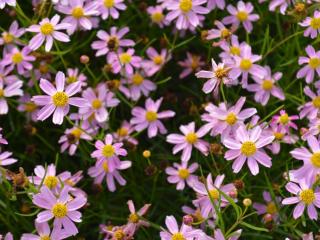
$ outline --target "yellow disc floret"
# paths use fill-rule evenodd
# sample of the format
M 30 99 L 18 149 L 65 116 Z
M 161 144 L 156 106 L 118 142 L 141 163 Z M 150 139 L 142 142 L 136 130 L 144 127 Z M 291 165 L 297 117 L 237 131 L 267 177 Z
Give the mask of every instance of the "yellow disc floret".
M 94 99 L 91 103 L 93 109 L 97 109 L 101 108 L 102 104 L 101 100 L 97 99 Z
M 185 139 L 189 144 L 193 144 L 197 142 L 198 138 L 196 134 L 193 132 L 189 133 L 188 133 L 185 138 Z
M 119 57 L 121 64 L 127 64 L 131 62 L 132 56 L 130 54 L 126 53 L 123 53 L 119 55 Z
M 262 84 L 262 89 L 266 91 L 268 91 L 272 90 L 273 86 L 273 81 L 271 80 L 264 80 Z
M 67 105 L 69 98 L 67 94 L 63 92 L 56 92 L 52 97 L 53 104 L 58 107 L 65 107 L 63 106 Z
M 305 189 L 300 192 L 299 196 L 302 202 L 303 202 L 308 205 L 312 203 L 313 203 L 313 202 L 316 198 L 313 190 L 311 189 Z
M 231 112 L 226 116 L 226 120 L 225 121 L 230 125 L 234 125 L 237 121 L 237 116 L 232 112 Z
M 114 0 L 104 0 L 104 6 L 107 8 L 112 8 L 113 7 L 115 3 Z
M 248 18 L 248 13 L 244 11 L 239 11 L 236 15 L 236 16 L 240 22 L 246 21 Z
M 182 233 L 178 232 L 178 233 L 173 234 L 171 238 L 171 240 L 185 240 L 185 238 Z
M 240 64 L 240 68 L 245 71 L 247 71 L 251 69 L 252 65 L 252 63 L 250 59 L 245 59 L 245 58 L 241 60 Z
M 60 203 L 56 203 L 53 207 L 52 209 L 52 213 L 54 216 L 54 217 L 58 218 L 62 218 L 66 216 L 68 211 L 67 210 L 67 206 L 64 204 Z
M 318 30 L 320 27 L 320 18 L 312 18 L 310 22 L 310 26 L 315 30 Z
M 72 13 L 71 13 L 74 18 L 78 19 L 84 16 L 84 11 L 82 7 L 75 7 L 72 11 Z
M 192 8 L 192 0 L 180 0 L 180 4 L 179 6 L 181 11 L 185 13 L 189 12 Z
M 23 61 L 23 57 L 22 53 L 18 52 L 17 52 L 13 54 L 12 57 L 12 62 L 16 64 L 18 64 L 22 62 Z
M 59 181 L 57 177 L 53 176 L 47 176 L 46 178 L 45 176 L 44 185 L 45 185 L 49 188 L 51 189 L 55 188 L 58 184 Z
M 314 166 L 318 168 L 320 168 L 320 152 L 315 152 L 317 153 L 313 153 L 310 159 L 310 160 L 313 165 Z
M 157 120 L 157 113 L 153 111 L 147 111 L 145 115 L 145 117 L 148 122 L 152 122 L 156 120 Z
M 179 168 L 178 174 L 181 179 L 187 179 L 189 177 L 190 173 L 188 169 L 182 168 L 180 170 Z
M 309 66 L 313 69 L 315 69 L 319 67 L 320 65 L 320 58 L 314 57 L 312 58 L 310 58 L 309 61 Z
M 110 144 L 105 145 L 102 149 L 102 155 L 105 157 L 111 157 L 113 156 L 115 152 L 115 148 Z
M 43 23 L 45 24 L 41 25 L 40 30 L 42 34 L 47 35 L 51 35 L 53 33 L 54 29 L 53 25 L 50 23 Z
M 246 156 L 249 157 L 255 154 L 257 150 L 255 143 L 251 141 L 245 141 L 247 142 L 243 142 L 241 148 L 241 153 Z

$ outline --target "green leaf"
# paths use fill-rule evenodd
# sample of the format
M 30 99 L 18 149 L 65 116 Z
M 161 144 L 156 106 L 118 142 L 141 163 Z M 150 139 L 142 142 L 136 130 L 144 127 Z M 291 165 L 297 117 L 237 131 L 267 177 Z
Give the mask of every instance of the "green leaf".
M 249 228 L 253 230 L 266 232 L 270 232 L 269 231 L 268 229 L 254 226 L 246 222 L 242 222 L 239 224 L 245 227 Z

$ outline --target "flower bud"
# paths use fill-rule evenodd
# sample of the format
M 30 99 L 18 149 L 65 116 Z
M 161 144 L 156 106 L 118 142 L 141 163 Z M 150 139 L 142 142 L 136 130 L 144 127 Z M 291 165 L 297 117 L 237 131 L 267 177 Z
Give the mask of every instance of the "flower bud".
M 193 222 L 193 217 L 190 215 L 187 215 L 183 216 L 183 223 L 186 225 L 190 226 Z
M 143 151 L 143 154 L 142 154 L 144 158 L 150 158 L 151 154 L 152 153 L 148 150 Z
M 249 198 L 245 198 L 243 201 L 243 205 L 246 207 L 248 207 L 252 205 L 252 200 Z
M 80 58 L 80 62 L 83 64 L 88 64 L 90 60 L 89 56 L 85 55 L 82 55 Z

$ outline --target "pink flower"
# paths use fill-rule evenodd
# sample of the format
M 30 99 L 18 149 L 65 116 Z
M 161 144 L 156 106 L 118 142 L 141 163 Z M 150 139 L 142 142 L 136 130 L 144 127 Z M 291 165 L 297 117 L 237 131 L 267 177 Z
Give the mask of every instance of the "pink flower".
M 65 231 L 64 230 L 60 230 L 54 229 L 56 231 L 50 231 L 50 227 L 48 223 L 47 222 L 41 223 L 39 223 L 35 222 L 35 224 L 36 230 L 38 234 L 33 234 L 25 233 L 21 236 L 21 240 L 42 240 L 49 239 L 56 240 L 60 240 L 68 238 L 70 235 L 65 233 Z
M 37 216 L 36 223 L 42 223 L 47 222 L 52 219 L 54 219 L 53 223 L 54 227 L 53 231 L 56 229 L 60 230 L 63 227 L 66 234 L 75 235 L 78 233 L 78 230 L 74 223 L 75 222 L 81 222 L 81 214 L 78 210 L 86 204 L 87 200 L 84 196 L 77 196 L 76 198 L 72 198 L 69 194 L 69 187 L 65 186 L 60 193 L 58 197 L 53 194 L 45 185 L 40 189 L 40 193 L 34 194 L 32 202 L 37 206 L 46 210 L 40 212 Z
M 299 185 L 293 182 L 286 183 L 286 187 L 287 191 L 288 191 L 296 196 L 283 199 L 282 204 L 287 205 L 295 204 L 298 203 L 295 207 L 293 213 L 293 218 L 296 219 L 300 217 L 303 213 L 306 207 L 307 207 L 307 211 L 309 218 L 313 220 L 317 220 L 317 211 L 315 207 L 320 208 L 320 193 L 318 189 L 315 190 L 311 188 L 311 184 L 307 184 L 303 181 L 299 181 Z
M 317 91 L 317 94 L 313 93 L 309 86 L 307 86 L 304 88 L 304 92 L 310 99 L 311 97 L 311 101 L 308 102 L 299 108 L 300 112 L 300 118 L 302 118 L 306 117 L 310 120 L 317 118 L 320 108 L 320 90 Z
M 2 129 L 0 126 L 0 144 L 8 144 L 7 140 L 4 138 L 3 139 L 3 135 L 1 133 Z
M 127 202 L 130 213 L 129 217 L 128 218 L 128 222 L 126 227 L 129 232 L 131 232 L 132 236 L 138 229 L 138 228 L 142 226 L 147 227 L 150 225 L 147 221 L 142 220 L 139 218 L 144 216 L 147 212 L 151 205 L 152 204 L 145 204 L 140 210 L 136 211 L 134 204 L 132 200 L 130 200 Z
M 297 72 L 297 78 L 305 78 L 307 83 L 311 83 L 312 82 L 314 78 L 315 72 L 316 72 L 319 78 L 320 74 L 320 51 L 318 51 L 316 52 L 314 48 L 310 45 L 308 45 L 305 50 L 308 56 L 309 57 L 299 57 L 299 62 L 298 60 L 299 65 L 306 64 L 307 62 L 307 65 L 306 65 Z
M 294 115 L 290 116 L 287 114 L 285 110 L 281 110 L 280 113 L 280 115 L 277 115 L 273 116 L 272 121 L 273 123 L 277 123 L 281 125 L 287 129 L 288 131 L 290 127 L 296 129 L 297 129 L 297 125 L 292 121 L 299 119 L 299 117 L 298 115 Z
M 282 72 L 276 72 L 273 76 L 269 66 L 264 66 L 265 72 L 265 76 L 261 78 L 262 77 L 254 76 L 252 77 L 256 83 L 254 84 L 250 84 L 247 86 L 247 90 L 255 93 L 254 99 L 258 102 L 259 102 L 264 106 L 267 104 L 270 97 L 270 95 L 272 95 L 283 101 L 285 98 L 284 94 L 281 88 L 275 85 L 276 82 L 280 80 L 282 76 Z
M 187 57 L 185 60 L 181 61 L 178 62 L 178 66 L 179 65 L 184 68 L 184 69 L 179 76 L 181 79 L 186 77 L 192 73 L 200 71 L 201 67 L 205 66 L 205 62 L 201 60 L 201 57 L 197 55 L 192 54 L 188 52 L 187 53 Z
M 289 0 L 271 0 L 269 6 L 269 10 L 271 11 L 275 11 L 278 6 L 280 10 L 280 13 L 284 15 L 285 15 L 286 10 L 290 3 L 291 2 L 295 3 L 293 2 L 295 1 Z
M 208 32 L 208 36 L 205 38 L 208 40 L 217 39 L 217 37 L 220 41 L 219 44 L 220 44 L 231 37 L 232 36 L 232 32 L 226 27 L 225 27 L 223 23 L 217 20 L 214 23 L 214 25 L 218 28 L 216 29 L 214 28 L 209 30 Z
M 79 69 L 77 68 L 69 68 L 67 69 L 67 73 L 66 80 L 67 84 L 70 84 L 78 81 L 81 82 L 81 86 L 83 87 L 87 85 L 86 81 L 87 79 L 87 78 L 83 73 L 79 72 Z
M 169 183 L 177 184 L 176 188 L 178 189 L 176 190 L 182 190 L 185 188 L 185 184 L 187 183 L 188 187 L 192 187 L 194 182 L 198 180 L 198 176 L 191 174 L 193 173 L 197 170 L 198 166 L 197 162 L 192 164 L 188 167 L 188 162 L 183 162 L 180 164 L 176 163 L 172 163 L 174 167 L 167 167 L 165 171 L 169 176 L 167 179 Z
M 26 112 L 27 113 L 27 117 L 30 121 L 30 117 L 35 123 L 37 120 L 38 108 L 36 104 L 31 101 L 31 98 L 29 94 L 26 94 L 21 97 L 20 97 L 18 101 L 20 102 L 19 106 L 17 108 L 18 111 L 22 112 Z
M 156 73 L 160 71 L 160 70 L 164 65 L 164 64 L 170 60 L 171 56 L 166 49 L 162 49 L 160 55 L 153 47 L 149 47 L 146 52 L 148 57 L 151 59 L 149 60 L 144 60 L 142 66 L 147 75 L 148 76 L 152 76 Z
M 223 9 L 225 8 L 225 0 L 208 0 L 207 7 L 210 10 L 212 10 L 216 8 Z
M 226 240 L 226 239 L 223 234 L 221 230 L 220 229 L 216 229 L 214 232 L 214 238 L 208 238 L 208 240 Z M 241 229 L 236 231 L 231 234 L 230 233 L 231 237 L 227 238 L 227 240 L 237 240 L 239 239 L 242 232 L 242 230 Z
M 119 10 L 123 11 L 127 8 L 125 4 L 124 3 L 123 4 L 124 0 L 99 0 L 97 1 L 99 5 L 97 10 L 98 10 L 103 20 L 107 19 L 110 15 L 113 19 L 118 19 L 119 17 Z
M 79 107 L 83 107 L 88 104 L 86 100 L 82 98 L 76 97 L 71 97 L 81 90 L 81 82 L 76 82 L 69 85 L 65 88 L 65 74 L 59 71 L 57 74 L 55 79 L 56 87 L 53 86 L 48 80 L 44 79 L 40 79 L 40 88 L 48 95 L 43 95 L 33 96 L 31 100 L 36 104 L 44 107 L 39 110 L 38 116 L 38 120 L 44 121 L 46 119 L 53 113 L 53 123 L 61 125 L 63 121 L 64 116 L 68 114 L 70 106 L 71 105 Z
M 208 150 L 209 144 L 205 141 L 201 139 L 207 132 L 207 130 L 203 127 L 201 128 L 197 131 L 195 131 L 195 124 L 196 123 L 192 122 L 186 125 L 181 125 L 179 128 L 183 135 L 179 134 L 169 134 L 166 139 L 166 141 L 170 143 L 175 145 L 173 149 L 173 154 L 175 154 L 181 151 L 182 151 L 181 161 L 188 161 L 191 157 L 191 155 L 193 147 L 197 148 L 200 152 L 206 156 L 208 155 Z
M 3 59 L 0 63 L 4 66 L 9 66 L 9 68 L 14 69 L 12 68 L 16 67 L 19 74 L 22 75 L 29 71 L 33 68 L 32 64 L 30 62 L 34 61 L 35 57 L 31 55 L 30 54 L 31 50 L 27 47 L 24 47 L 21 51 L 17 48 L 15 46 L 10 52 L 5 55 Z
M 317 37 L 318 33 L 320 33 L 320 11 L 315 10 L 313 14 L 313 17 L 308 17 L 301 23 L 299 23 L 299 25 L 304 27 L 308 27 L 304 32 L 304 36 L 306 37 L 310 36 L 313 39 Z
M 117 27 L 111 27 L 110 32 L 110 34 L 103 30 L 99 30 L 97 33 L 97 37 L 101 40 L 94 41 L 91 45 L 92 48 L 97 51 L 95 55 L 100 56 L 105 55 L 111 52 L 117 52 L 118 49 L 124 47 L 131 47 L 135 45 L 134 41 L 133 41 L 129 39 L 122 39 L 129 31 L 129 27 L 120 28 L 122 29 L 117 30 Z
M 0 115 L 3 115 L 8 113 L 8 104 L 6 98 L 12 97 L 15 96 L 22 96 L 23 94 L 22 88 L 23 82 L 19 80 L 12 82 L 13 83 L 4 84 L 4 82 L 0 80 Z
M 0 0 L 0 9 L 3 9 L 4 8 L 6 4 L 10 6 L 15 7 L 16 5 L 16 0 Z
M 138 143 L 138 142 L 134 137 L 130 136 L 134 131 L 134 127 L 127 121 L 123 121 L 120 127 L 116 132 L 112 134 L 114 139 L 119 142 L 128 142 L 134 145 L 137 145 Z
M 49 18 L 45 18 L 40 21 L 39 25 L 31 25 L 29 28 L 25 29 L 30 32 L 32 32 L 39 33 L 33 37 L 29 42 L 29 46 L 31 50 L 35 50 L 39 48 L 44 42 L 45 41 L 46 42 L 45 47 L 45 51 L 48 52 L 51 50 L 53 43 L 54 39 L 63 42 L 69 42 L 70 40 L 69 36 L 66 34 L 59 31 L 57 30 L 65 30 L 72 26 L 69 25 L 71 24 L 66 23 L 62 23 L 58 24 L 59 20 L 60 20 L 60 16 L 56 14 L 50 21 Z
M 256 209 L 258 215 L 260 215 L 264 214 L 264 221 L 270 220 L 268 218 L 270 215 L 274 221 L 277 222 L 279 217 L 279 206 L 281 201 L 281 197 L 275 197 L 275 199 L 272 199 L 271 195 L 269 192 L 265 191 L 263 191 L 263 198 L 266 204 L 260 203 L 255 203 L 253 204 L 253 208 Z
M 256 21 L 259 19 L 259 15 L 255 14 L 251 14 L 254 8 L 251 2 L 244 3 L 243 1 L 238 1 L 237 4 L 237 8 L 231 5 L 228 5 L 227 8 L 228 12 L 232 15 L 224 18 L 223 18 L 222 22 L 225 24 L 232 24 L 234 28 L 238 28 L 240 24 L 244 24 L 243 25 L 246 31 L 250 33 L 253 29 L 252 22 Z
M 304 133 L 303 134 L 301 138 L 305 141 L 306 140 L 308 136 L 313 135 L 311 136 L 315 136 L 319 135 L 320 131 L 320 119 L 318 118 L 310 120 L 309 125 L 309 126 L 308 130 Z
M 244 53 L 243 52 L 244 47 L 248 44 L 245 42 L 243 42 L 239 44 L 238 37 L 239 36 L 233 35 L 232 34 L 230 43 L 226 41 L 222 41 L 220 45 L 219 43 L 219 47 L 223 50 L 223 52 L 219 54 L 220 58 L 224 61 L 233 63 L 232 62 L 234 56 L 240 56 Z M 227 60 L 229 61 L 226 61 Z
M 167 132 L 166 128 L 165 127 L 160 120 L 162 119 L 174 117 L 175 116 L 175 112 L 168 110 L 160 112 L 158 112 L 163 99 L 163 98 L 157 99 L 159 100 L 154 101 L 150 98 L 148 98 L 145 102 L 145 110 L 141 107 L 134 107 L 131 112 L 133 116 L 133 117 L 129 123 L 133 124 L 136 131 L 141 131 L 147 128 L 148 130 L 148 137 L 150 138 L 154 137 L 158 134 L 158 130 L 161 134 L 166 134 Z
M 8 232 L 4 237 L 4 239 L 3 240 L 14 240 L 13 237 L 12 233 L 10 232 Z M 3 237 L 0 233 L 0 239 L 2 240 L 2 237 Z M 0 5 L 1 3 L 1 1 L 3 0 L 0 0 Z
M 209 13 L 209 9 L 205 8 L 207 7 L 199 6 L 207 2 L 206 0 L 171 0 L 169 5 L 165 7 L 170 11 L 167 15 L 166 18 L 167 21 L 171 22 L 175 19 L 177 19 L 176 24 L 177 29 L 180 30 L 192 29 L 194 26 L 194 28 L 200 25 L 200 21 L 199 17 L 204 14 L 208 14 Z
M 168 25 L 168 21 L 166 20 L 164 15 L 163 12 L 163 7 L 159 5 L 157 6 L 149 6 L 147 9 L 147 13 L 149 14 L 152 21 L 154 23 L 158 25 L 159 25 L 160 28 L 162 28 L 167 25 Z
M 7 151 L 0 153 L 0 166 L 7 166 L 12 164 L 18 161 L 17 159 L 11 158 L 12 153 Z
M 9 50 L 11 50 L 9 49 L 15 45 L 13 44 L 17 44 L 21 45 L 22 44 L 20 40 L 18 39 L 25 33 L 25 29 L 23 28 L 19 28 L 18 22 L 17 21 L 13 21 L 9 28 L 9 30 L 7 31 L 2 32 L 0 40 L 0 45 L 5 45 L 6 49 Z
M 232 167 L 234 173 L 238 173 L 242 168 L 246 160 L 250 170 L 253 175 L 257 175 L 259 172 L 259 163 L 266 167 L 270 168 L 272 164 L 271 159 L 265 152 L 263 149 L 263 147 L 269 144 L 273 141 L 275 137 L 271 135 L 262 134 L 262 130 L 260 126 L 257 126 L 250 130 L 246 130 L 244 126 L 240 126 L 235 133 L 235 138 L 227 137 L 223 139 L 223 143 L 226 147 L 230 149 L 225 154 L 226 160 L 234 160 Z

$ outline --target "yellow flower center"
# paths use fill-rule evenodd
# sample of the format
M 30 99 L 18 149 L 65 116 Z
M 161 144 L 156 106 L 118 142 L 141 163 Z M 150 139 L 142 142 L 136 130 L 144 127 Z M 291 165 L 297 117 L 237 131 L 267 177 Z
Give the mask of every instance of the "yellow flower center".
M 240 68 L 245 71 L 251 70 L 249 69 L 252 67 L 252 63 L 250 59 L 242 59 L 240 63 Z
M 314 106 L 314 107 L 319 108 L 320 108 L 320 96 L 315 97 L 312 101 L 312 102 Z
M 129 215 L 129 219 L 128 220 L 132 223 L 138 223 L 139 222 L 139 218 L 138 214 L 134 213 L 133 213 Z
M 269 91 L 273 88 L 273 84 L 272 80 L 264 80 L 262 84 L 262 86 L 263 90 L 268 91 Z
M 312 203 L 314 203 L 312 202 L 316 199 L 315 196 L 314 191 L 311 189 L 305 189 L 307 190 L 302 190 L 299 195 L 302 202 L 303 202 L 308 205 Z
M 221 38 L 225 38 L 224 39 L 229 37 L 231 34 L 231 32 L 226 28 L 225 28 L 221 30 Z
M 0 98 L 4 97 L 4 90 L 2 89 L 0 89 Z
M 54 217 L 58 218 L 62 218 L 66 216 L 67 214 L 67 206 L 64 204 L 60 203 L 56 203 L 53 207 L 52 209 L 52 213 L 54 216 Z
M 171 238 L 171 240 L 185 240 L 185 238 L 182 233 L 178 232 L 178 233 L 173 234 Z
M 76 128 L 72 130 L 71 133 L 77 140 L 79 140 L 81 136 L 82 132 L 82 130 L 78 128 Z
M 14 38 L 14 36 L 12 34 L 8 33 L 3 33 L 2 37 L 4 42 L 7 44 L 9 44 L 13 42 Z
M 125 237 L 125 232 L 124 234 L 123 230 L 119 229 L 120 230 L 115 231 L 113 236 L 115 239 L 116 240 L 123 240 Z
M 180 170 L 179 168 L 178 174 L 181 179 L 187 179 L 189 177 L 190 173 L 188 169 L 181 168 Z
M 72 11 L 72 16 L 77 19 L 78 19 L 84 16 L 84 11 L 82 7 L 75 7 Z
M 221 68 L 217 68 L 215 71 L 215 76 L 219 79 L 223 79 L 223 78 L 228 76 L 228 74 L 229 70 L 227 69 Z
M 320 65 L 320 58 L 314 57 L 315 58 L 310 58 L 309 62 L 309 66 L 313 69 L 315 69 L 319 67 Z
M 18 64 L 22 62 L 23 60 L 23 55 L 19 52 L 15 53 L 12 55 L 12 62 L 16 64 Z
M 58 107 L 65 107 L 63 106 L 67 105 L 69 98 L 67 94 L 63 92 L 56 92 L 52 97 L 53 104 Z
M 288 124 L 289 120 L 290 121 L 289 117 L 287 113 L 285 113 L 281 115 L 279 119 L 279 122 L 284 125 Z
M 233 46 L 231 47 L 230 48 L 230 53 L 233 55 L 239 56 L 241 51 L 239 47 Z
M 109 169 L 107 161 L 104 161 L 102 165 L 104 171 L 107 173 L 109 172 Z
M 57 177 L 53 176 L 49 176 L 45 177 L 44 183 L 47 187 L 51 189 L 55 188 L 58 184 L 59 181 Z
M 144 80 L 144 78 L 139 74 L 137 73 L 133 75 L 132 80 L 133 84 L 136 85 L 141 85 Z
M 45 74 L 49 72 L 49 68 L 47 64 L 40 64 L 39 66 L 39 70 L 41 74 Z
M 276 213 L 277 212 L 277 208 L 274 202 L 270 202 L 267 204 L 266 211 L 266 212 L 272 215 Z
M 50 23 L 44 23 L 40 28 L 41 33 L 45 35 L 49 35 L 53 33 L 52 32 L 54 31 L 54 28 L 52 24 Z
M 107 8 L 112 8 L 113 7 L 115 3 L 114 4 L 114 0 L 104 0 L 104 6 Z
M 241 149 L 241 153 L 246 156 L 248 157 L 253 155 L 255 154 L 257 149 L 256 150 L 256 146 L 254 142 L 250 141 L 245 141 L 247 142 L 242 143 Z
M 315 167 L 320 168 L 320 152 L 317 152 L 313 154 L 310 159 L 311 162 Z
M 164 16 L 162 12 L 156 12 L 152 14 L 151 17 L 152 21 L 158 23 L 159 23 L 163 20 Z
M 192 0 L 180 0 L 180 4 L 179 6 L 181 11 L 185 13 L 189 12 L 192 8 Z
M 97 109 L 101 108 L 102 104 L 102 102 L 98 99 L 94 99 L 91 104 L 92 104 L 92 108 Z
M 148 122 L 152 122 L 156 120 L 157 120 L 157 113 L 153 111 L 147 111 L 145 117 Z
M 236 16 L 240 22 L 246 21 L 248 18 L 248 13 L 244 11 L 239 11 Z
M 211 189 L 213 190 L 209 190 L 209 194 L 213 200 L 218 200 L 220 195 L 219 191 L 216 189 Z
M 310 24 L 311 27 L 316 30 L 320 28 L 320 18 L 312 18 Z
M 188 133 L 185 138 L 186 140 L 189 144 L 193 144 L 197 142 L 198 138 L 196 134 L 193 132 L 189 133 Z
M 119 57 L 121 64 L 127 64 L 131 62 L 132 56 L 130 54 L 126 53 L 121 53 Z
M 195 70 L 199 67 L 199 60 L 197 56 L 192 56 L 191 66 L 192 70 L 196 71 Z
M 160 55 L 157 56 L 153 58 L 153 62 L 157 65 L 161 65 L 163 62 L 163 57 Z
M 25 104 L 25 111 L 28 112 L 32 112 L 36 110 L 37 106 L 37 105 L 32 102 L 29 102 Z
M 121 137 L 124 137 L 128 135 L 128 129 L 124 127 L 122 127 L 117 130 L 117 134 Z
M 277 140 L 282 140 L 284 136 L 284 133 L 278 132 L 274 132 L 274 135 Z
M 237 116 L 233 113 L 232 112 L 228 114 L 225 121 L 230 125 L 234 125 L 237 121 Z
M 46 235 L 42 236 L 41 235 L 40 240 L 51 240 L 50 236 Z
M 106 157 L 111 157 L 113 156 L 115 152 L 115 148 L 110 144 L 108 144 L 104 146 L 102 150 L 102 155 Z
M 78 80 L 76 76 L 69 76 L 66 80 L 68 81 L 66 82 L 70 84 L 71 83 L 77 82 L 77 80 Z

